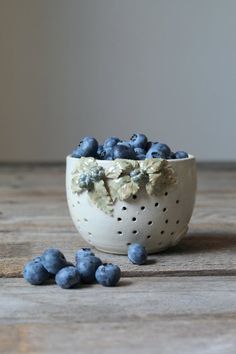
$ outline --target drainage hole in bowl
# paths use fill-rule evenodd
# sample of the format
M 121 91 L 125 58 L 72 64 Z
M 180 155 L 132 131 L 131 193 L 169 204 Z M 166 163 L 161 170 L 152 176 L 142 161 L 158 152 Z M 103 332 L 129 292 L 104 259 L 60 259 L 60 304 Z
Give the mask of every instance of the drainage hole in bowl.
M 150 239 L 151 237 L 151 235 L 149 235 L 148 234 L 147 239 Z
M 72 207 L 75 207 L 74 203 L 73 205 L 72 203 Z
M 80 204 L 80 201 L 78 199 L 77 204 Z
M 123 205 L 122 210 L 126 210 L 128 209 L 124 206 Z
M 87 233 L 90 235 L 92 235 L 92 233 L 90 232 Z
M 176 224 L 179 224 L 180 220 L 178 220 L 177 219 Z
M 171 232 L 170 236 L 171 234 L 171 236 L 174 235 L 174 232 Z
M 164 230 L 163 231 L 162 229 L 161 234 L 164 234 Z
M 165 206 L 163 209 L 163 212 L 166 212 L 167 210 L 167 208 Z
M 176 204 L 179 204 L 180 201 L 178 200 L 176 200 Z
M 123 231 L 121 231 L 116 232 L 120 235 L 124 234 L 121 232 Z
M 148 224 L 148 225 L 152 225 L 153 223 L 153 221 L 149 221 Z
M 155 207 L 158 207 L 159 205 L 159 203 L 157 201 L 155 204 Z
M 132 197 L 134 200 L 137 199 L 137 195 L 133 195 Z
M 145 210 L 145 206 L 141 206 L 141 210 Z
M 85 220 L 83 221 L 88 222 L 88 219 L 86 218 L 83 219 Z
M 123 219 L 119 217 L 118 216 L 117 221 L 121 222 L 122 220 Z
M 165 221 L 166 225 L 168 223 L 168 219 L 166 219 Z
M 130 246 L 132 244 L 129 242 L 125 244 L 128 246 Z
M 133 234 L 137 234 L 137 230 L 133 230 Z
M 132 220 L 134 222 L 137 220 L 136 217 L 133 217 Z
M 165 192 L 165 196 L 169 195 L 168 194 L 168 192 Z

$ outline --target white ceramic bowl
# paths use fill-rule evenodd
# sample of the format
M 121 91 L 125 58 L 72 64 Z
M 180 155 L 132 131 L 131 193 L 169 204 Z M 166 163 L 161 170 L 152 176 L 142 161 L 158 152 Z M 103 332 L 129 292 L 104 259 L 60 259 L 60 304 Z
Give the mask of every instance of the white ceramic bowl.
M 191 156 L 185 159 L 172 160 L 168 160 L 168 162 L 176 173 L 177 183 L 170 186 L 165 190 L 162 196 L 157 197 L 148 195 L 145 189 L 140 189 L 136 196 L 130 198 L 125 201 L 116 201 L 114 207 L 114 212 L 113 216 L 107 215 L 93 204 L 88 197 L 87 192 L 79 194 L 73 193 L 71 186 L 72 172 L 75 168 L 78 159 L 68 156 L 66 170 L 66 183 L 67 199 L 70 212 L 73 221 L 79 233 L 88 243 L 105 252 L 120 254 L 127 254 L 128 244 L 135 242 L 143 244 L 146 248 L 148 253 L 156 253 L 176 244 L 186 235 L 188 228 L 188 224 L 192 215 L 195 200 L 196 188 L 196 169 L 195 158 Z M 110 161 L 96 160 L 98 164 L 105 168 L 112 165 L 115 161 Z

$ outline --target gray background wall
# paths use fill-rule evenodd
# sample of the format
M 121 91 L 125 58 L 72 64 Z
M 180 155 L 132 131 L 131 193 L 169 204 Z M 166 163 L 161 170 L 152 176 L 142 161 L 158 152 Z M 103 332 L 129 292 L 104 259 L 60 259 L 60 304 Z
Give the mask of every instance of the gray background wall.
M 195 154 L 199 160 L 234 160 L 236 155 L 236 0 L 223 0 L 56 0 L 0 0 L 0 161 L 62 160 L 83 135 L 94 135 L 101 140 L 111 134 L 127 138 L 134 132 L 145 132 L 150 138 L 169 143 L 173 149 L 184 149 Z

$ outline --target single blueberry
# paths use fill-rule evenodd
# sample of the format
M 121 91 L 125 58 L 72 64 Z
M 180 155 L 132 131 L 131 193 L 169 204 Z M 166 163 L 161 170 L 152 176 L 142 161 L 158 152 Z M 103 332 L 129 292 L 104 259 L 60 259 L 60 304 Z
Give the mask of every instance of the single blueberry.
M 58 272 L 57 273 L 55 279 L 57 285 L 64 289 L 68 289 L 80 283 L 80 276 L 78 271 L 76 267 L 72 266 L 68 266 L 63 268 Z
M 116 265 L 109 263 L 105 263 L 103 264 L 97 268 L 95 275 L 95 277 L 98 283 L 104 286 L 108 286 L 107 287 L 116 285 L 120 279 L 121 273 L 120 268 Z
M 136 160 L 136 155 L 134 149 L 130 146 L 123 145 L 119 144 L 121 145 L 116 145 L 113 150 L 113 158 L 116 159 L 131 159 Z
M 112 136 L 110 137 L 105 140 L 103 145 L 104 149 L 111 148 L 115 146 L 115 144 L 116 146 L 119 141 L 120 143 L 120 139 L 118 137 Z
M 81 156 L 88 157 L 95 157 L 97 156 L 98 144 L 97 140 L 95 138 L 88 136 L 82 139 L 77 147 L 72 153 L 72 157 L 83 157 Z M 78 156 L 73 156 L 76 155 Z
M 154 144 L 153 147 L 155 147 L 157 151 L 164 154 L 166 159 L 167 158 L 170 156 L 171 152 L 171 150 L 167 144 L 157 143 L 158 144 Z
M 188 154 L 184 151 L 177 151 L 175 154 L 175 158 L 178 159 L 188 158 Z
M 28 262 L 26 264 L 24 267 L 23 274 L 24 279 L 33 285 L 40 285 L 42 284 L 49 279 L 50 275 L 50 274 L 44 267 L 39 259 L 37 259 L 41 257 L 37 257 L 36 259 Z
M 130 144 L 135 148 L 141 148 L 145 149 L 148 141 L 146 136 L 143 134 L 133 134 L 131 138 L 130 139 Z
M 95 256 L 94 252 L 90 248 L 84 247 L 86 248 L 82 248 L 76 251 L 75 260 L 77 264 L 82 258 L 90 256 Z
M 87 284 L 92 283 L 95 281 L 95 273 L 97 269 L 102 263 L 102 262 L 98 257 L 90 255 L 91 256 L 84 257 L 79 260 L 76 265 L 77 268 L 79 272 L 81 279 L 82 282 Z
M 171 151 L 168 145 L 160 143 L 153 143 L 151 147 L 148 151 L 146 155 L 146 158 L 158 158 L 167 159 L 170 157 Z
M 53 248 L 48 248 L 50 249 L 45 250 L 41 257 L 43 266 L 45 267 L 47 271 L 53 274 L 55 274 L 61 269 L 67 265 L 67 261 L 64 255 L 57 249 Z
M 136 243 L 132 243 L 128 248 L 128 257 L 130 261 L 134 264 L 136 264 L 141 265 L 146 263 L 147 259 L 147 253 L 145 247 L 140 244 Z
M 146 155 L 146 159 L 156 158 L 160 158 L 165 159 L 165 157 L 164 153 L 160 152 L 155 149 L 155 147 L 151 148 L 150 148 L 147 153 Z

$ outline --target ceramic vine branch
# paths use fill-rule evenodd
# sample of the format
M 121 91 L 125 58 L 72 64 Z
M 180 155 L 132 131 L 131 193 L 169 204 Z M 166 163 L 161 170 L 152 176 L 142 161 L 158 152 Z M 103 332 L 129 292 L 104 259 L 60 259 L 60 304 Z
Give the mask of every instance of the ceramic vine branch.
M 167 161 L 162 159 L 150 159 L 139 161 L 120 159 L 115 160 L 108 168 L 101 167 L 93 157 L 81 157 L 78 161 L 76 167 L 72 172 L 72 176 L 71 187 L 73 192 L 79 194 L 87 190 L 90 199 L 98 208 L 108 214 L 112 215 L 113 210 L 113 206 L 117 199 L 121 200 L 125 200 L 138 192 L 140 188 L 145 187 L 148 195 L 160 195 L 169 185 L 176 183 L 176 178 L 173 170 L 169 165 Z

